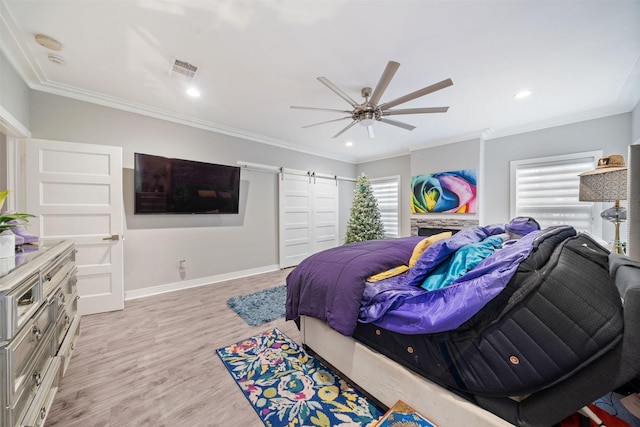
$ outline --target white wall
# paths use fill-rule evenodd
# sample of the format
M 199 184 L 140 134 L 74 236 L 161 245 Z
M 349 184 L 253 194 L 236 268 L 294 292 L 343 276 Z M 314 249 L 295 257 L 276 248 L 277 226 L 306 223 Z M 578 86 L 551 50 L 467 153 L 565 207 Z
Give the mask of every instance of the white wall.
M 238 160 L 319 172 L 355 178 L 355 165 L 233 137 L 41 92 L 34 91 L 31 95 L 31 130 L 33 138 L 121 146 L 123 150 L 123 177 L 125 216 L 124 267 L 125 292 L 181 281 L 178 269 L 180 259 L 187 259 L 186 280 L 276 268 L 278 264 L 278 220 L 277 175 L 243 170 L 241 176 L 241 202 L 239 215 L 133 215 L 133 160 L 135 152 L 231 165 L 235 165 Z M 340 228 L 343 235 L 349 212 L 351 195 L 352 185 L 341 185 L 341 202 L 348 197 L 349 203 L 342 206 Z

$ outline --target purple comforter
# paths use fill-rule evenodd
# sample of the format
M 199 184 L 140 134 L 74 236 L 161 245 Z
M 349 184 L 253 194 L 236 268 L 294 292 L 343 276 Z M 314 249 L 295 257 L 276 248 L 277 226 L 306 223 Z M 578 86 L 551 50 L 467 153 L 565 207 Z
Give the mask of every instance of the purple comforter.
M 365 283 L 370 276 L 407 263 L 415 246 L 424 237 L 414 237 L 360 242 L 329 249 L 306 258 L 287 276 L 286 320 L 295 320 L 301 315 L 313 317 L 327 322 L 330 327 L 347 336 L 352 335 L 358 322 L 372 323 L 390 330 L 407 334 L 433 333 L 456 328 L 470 318 L 505 287 L 521 262 L 530 254 L 534 239 L 541 231 L 528 232 L 526 236 L 499 250 L 445 288 L 429 291 L 420 288 L 420 284 L 428 274 L 457 250 L 467 244 L 481 241 L 487 237 L 509 231 L 508 227 L 497 225 L 464 229 L 448 239 L 438 241 L 424 252 L 416 264 L 408 273 L 373 283 Z
M 301 315 L 313 317 L 327 322 L 330 327 L 349 337 L 355 329 L 366 280 L 370 276 L 407 263 L 415 246 L 423 237 L 407 237 L 396 239 L 365 241 L 332 248 L 312 255 L 301 262 L 287 277 L 286 320 L 295 320 Z

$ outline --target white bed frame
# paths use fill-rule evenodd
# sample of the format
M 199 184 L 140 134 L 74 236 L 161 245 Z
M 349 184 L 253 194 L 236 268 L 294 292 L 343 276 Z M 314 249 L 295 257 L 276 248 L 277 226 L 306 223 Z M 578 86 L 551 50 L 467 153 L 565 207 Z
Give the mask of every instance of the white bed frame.
M 433 422 L 439 427 L 487 427 L 491 426 L 500 427 L 513 425 L 506 421 L 416 374 L 399 364 L 349 337 L 345 336 L 330 328 L 323 322 L 312 317 L 300 316 L 300 325 L 303 343 L 319 356 L 384 405 L 390 407 L 399 400 L 404 401 Z

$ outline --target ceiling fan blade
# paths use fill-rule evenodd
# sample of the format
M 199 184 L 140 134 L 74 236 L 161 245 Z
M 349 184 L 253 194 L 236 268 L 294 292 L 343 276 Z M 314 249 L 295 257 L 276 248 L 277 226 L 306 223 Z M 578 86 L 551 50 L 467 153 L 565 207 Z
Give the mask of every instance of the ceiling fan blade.
M 412 131 L 416 127 L 405 123 L 394 120 L 388 119 L 384 119 L 384 118 L 379 120 L 379 121 L 402 128 L 408 130 Z
M 367 126 L 368 135 L 370 139 L 376 138 L 375 137 L 375 135 L 373 126 L 369 125 L 371 126 Z
M 351 118 L 351 116 L 347 116 L 349 117 L 344 117 L 327 121 L 325 121 L 317 123 L 304 126 L 301 128 L 307 128 L 315 126 L 324 124 L 329 123 L 340 121 Z
M 389 61 L 385 69 L 371 95 L 369 102 L 372 105 L 377 105 L 381 97 L 395 74 L 397 70 L 400 65 L 399 62 Z
M 359 104 L 350 97 L 336 86 L 327 79 L 328 78 L 322 77 L 318 77 L 317 79 L 331 90 L 350 104 L 354 108 L 358 106 Z
M 350 114 L 351 112 L 352 111 L 344 110 L 333 109 L 323 108 L 312 107 L 296 106 L 290 106 L 291 109 L 301 109 L 306 110 L 323 111 L 336 112 Z
M 332 138 L 336 138 L 349 129 L 357 123 L 357 122 L 355 119 L 353 122 L 348 125 L 339 132 L 332 137 Z
M 444 113 L 448 111 L 449 107 L 429 107 L 425 108 L 400 109 L 394 110 L 387 110 L 382 112 L 383 116 L 395 115 L 410 114 L 436 113 Z
M 442 81 L 418 90 L 386 103 L 380 105 L 380 110 L 386 110 L 395 106 L 409 101 L 428 94 L 447 87 L 453 85 L 452 79 L 447 79 Z

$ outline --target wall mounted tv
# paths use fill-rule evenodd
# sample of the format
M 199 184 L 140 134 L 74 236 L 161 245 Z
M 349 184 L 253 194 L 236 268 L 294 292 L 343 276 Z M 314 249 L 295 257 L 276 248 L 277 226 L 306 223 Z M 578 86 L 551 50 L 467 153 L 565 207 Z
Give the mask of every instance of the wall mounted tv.
M 135 153 L 134 177 L 135 187 L 135 214 L 237 214 L 239 210 L 240 167 L 169 158 L 147 154 Z

